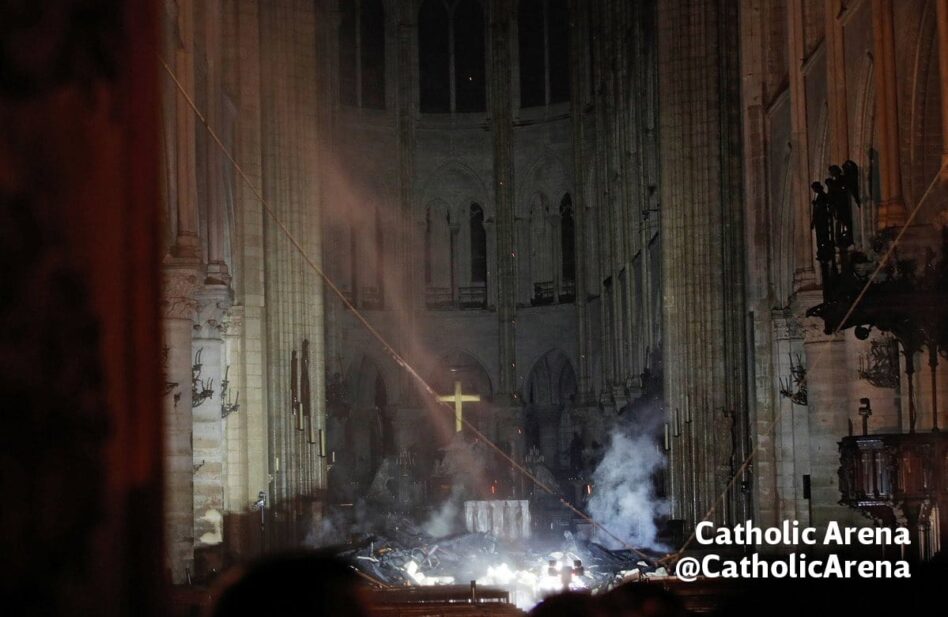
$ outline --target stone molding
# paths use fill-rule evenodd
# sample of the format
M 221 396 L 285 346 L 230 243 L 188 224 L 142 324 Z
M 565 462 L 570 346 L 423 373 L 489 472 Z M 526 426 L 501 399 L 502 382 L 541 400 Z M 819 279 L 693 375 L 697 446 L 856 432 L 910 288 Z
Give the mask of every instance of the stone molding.
M 204 285 L 196 291 L 194 295 L 196 306 L 194 328 L 196 338 L 222 338 L 225 333 L 225 325 L 232 302 L 231 298 L 232 294 L 230 288 L 224 285 Z
M 163 319 L 193 319 L 198 310 L 198 303 L 193 296 L 198 286 L 198 270 L 190 267 L 166 266 L 162 272 L 161 314 Z

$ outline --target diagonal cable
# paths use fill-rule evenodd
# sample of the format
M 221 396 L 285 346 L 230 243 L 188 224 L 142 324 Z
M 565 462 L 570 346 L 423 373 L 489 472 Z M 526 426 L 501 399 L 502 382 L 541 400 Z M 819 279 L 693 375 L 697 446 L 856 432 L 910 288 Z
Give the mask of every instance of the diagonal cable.
M 939 181 L 948 163 L 947 161 L 942 166 L 912 211 L 904 224 L 875 269 L 843 317 L 830 335 L 834 335 L 840 332 L 866 294 L 869 288 L 891 257 L 898 243 L 916 217 L 921 207 Z M 676 561 L 695 539 L 697 525 L 710 519 L 731 490 L 736 481 L 746 470 L 760 449 L 759 440 L 757 444 L 744 460 L 719 496 L 715 500 L 702 519 L 698 522 L 687 540 L 678 550 L 663 557 L 660 562 Z M 783 414 L 785 407 L 780 407 L 774 415 L 773 419 L 764 431 L 764 435 L 770 435 Z M 825 348 L 821 348 L 808 367 L 808 371 L 813 371 L 820 363 L 825 354 Z
M 407 372 L 438 406 L 453 411 L 447 403 L 439 400 L 437 393 L 347 298 L 331 279 L 313 260 L 283 222 L 276 214 L 262 193 L 247 175 L 206 119 L 164 59 L 159 56 L 159 60 L 180 93 L 237 173 L 259 201 L 270 218 L 297 251 L 310 268 L 316 273 L 356 318 L 381 345 L 386 353 L 402 368 Z M 516 470 L 529 479 L 537 486 L 555 498 L 565 507 L 582 519 L 622 546 L 652 564 L 654 559 L 637 548 L 629 544 L 578 508 L 520 464 L 467 420 L 462 418 L 463 425 Z

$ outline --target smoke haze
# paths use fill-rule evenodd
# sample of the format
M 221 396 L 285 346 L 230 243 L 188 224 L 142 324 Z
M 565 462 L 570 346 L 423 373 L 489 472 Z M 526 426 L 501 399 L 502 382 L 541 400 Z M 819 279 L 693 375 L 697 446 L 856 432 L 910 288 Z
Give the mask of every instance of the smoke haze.
M 614 430 L 604 457 L 593 474 L 594 489 L 588 505 L 589 513 L 593 519 L 631 546 L 638 548 L 663 549 L 657 539 L 657 520 L 668 515 L 669 509 L 667 501 L 656 496 L 653 477 L 665 467 L 666 461 L 654 436 L 653 425 L 657 425 L 659 414 L 649 410 L 644 419 Z M 622 548 L 615 539 L 597 530 L 597 541 L 611 548 Z

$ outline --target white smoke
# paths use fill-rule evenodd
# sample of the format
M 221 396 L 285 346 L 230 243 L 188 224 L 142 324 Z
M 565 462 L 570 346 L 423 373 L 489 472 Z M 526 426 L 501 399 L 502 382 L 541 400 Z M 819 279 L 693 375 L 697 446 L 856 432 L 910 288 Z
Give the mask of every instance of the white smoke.
M 460 506 L 462 499 L 462 488 L 456 484 L 452 489 L 450 497 L 435 511 L 431 515 L 427 521 L 422 525 L 422 529 L 429 535 L 435 538 L 442 538 L 456 532 L 458 526 Z
M 458 532 L 461 511 L 464 500 L 477 498 L 479 486 L 485 481 L 485 455 L 480 445 L 467 441 L 459 432 L 445 449 L 445 454 L 438 471 L 439 475 L 451 477 L 452 487 L 450 495 L 431 515 L 422 526 L 423 530 L 433 537 L 440 538 Z
M 650 431 L 644 430 L 632 435 L 617 431 L 612 434 L 607 452 L 593 474 L 594 488 L 588 506 L 590 515 L 605 528 L 632 547 L 662 549 L 657 537 L 656 519 L 668 515 L 668 502 L 655 496 L 653 476 L 665 466 L 665 458 Z M 613 538 L 598 529 L 596 540 L 613 549 L 624 548 Z

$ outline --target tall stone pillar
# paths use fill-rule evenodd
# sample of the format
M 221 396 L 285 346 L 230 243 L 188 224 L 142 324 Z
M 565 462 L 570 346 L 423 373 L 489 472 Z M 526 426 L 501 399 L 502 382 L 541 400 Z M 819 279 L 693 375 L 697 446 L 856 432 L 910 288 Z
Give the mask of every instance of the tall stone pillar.
M 259 4 L 262 90 L 269 94 L 261 99 L 262 190 L 270 210 L 263 214 L 264 308 L 264 368 L 266 384 L 265 410 L 269 460 L 271 511 L 267 540 L 274 546 L 297 546 L 305 535 L 325 483 L 325 460 L 319 457 L 319 431 L 324 429 L 325 411 L 324 381 L 323 284 L 316 270 L 322 268 L 321 207 L 319 108 L 319 86 L 325 75 L 316 58 L 317 24 L 315 3 L 302 0 L 275 0 Z M 305 422 L 301 431 L 291 397 L 292 353 L 302 354 L 304 342 L 308 341 L 311 422 Z
M 732 0 L 669 0 L 658 3 L 658 54 L 663 66 L 659 79 L 661 187 L 661 234 L 664 287 L 664 391 L 670 419 L 680 437 L 672 439 L 670 452 L 674 515 L 691 527 L 713 509 L 711 518 L 720 524 L 729 521 L 733 508 L 742 506 L 737 490 L 725 491 L 740 462 L 746 411 L 742 197 L 741 193 L 739 93 L 740 77 L 736 64 L 738 45 L 736 38 L 737 5 Z
M 208 138 L 205 153 L 207 215 L 207 273 L 209 281 L 213 284 L 225 284 L 229 282 L 230 276 L 224 257 L 225 231 L 227 223 L 225 211 L 224 165 L 230 165 L 215 142 Z M 205 4 L 204 22 L 206 65 L 206 115 L 209 125 L 219 131 L 224 128 L 223 117 L 223 54 L 222 43 L 223 29 L 221 0 L 211 0 Z
M 415 224 L 416 218 L 414 210 L 415 140 L 415 70 L 417 59 L 415 13 L 413 3 L 401 3 L 399 7 L 400 13 L 397 22 L 397 78 L 394 82 L 397 88 L 397 118 L 399 201 L 401 221 L 397 258 L 402 285 L 394 292 L 402 294 L 402 311 L 409 325 L 401 332 L 400 349 L 408 349 L 411 341 L 416 340 L 415 306 L 424 296 L 417 293 L 416 270 L 418 247 L 423 245 L 424 229 Z M 415 385 L 410 383 L 410 375 L 402 371 L 403 391 L 413 390 Z
M 844 28 L 840 18 L 845 10 L 842 0 L 828 0 L 825 9 L 825 37 L 827 54 L 828 134 L 830 161 L 838 165 L 850 158 L 849 143 L 846 66 Z
M 171 572 L 172 582 L 178 584 L 186 582 L 194 562 L 193 540 L 194 536 L 192 426 L 192 332 L 197 306 L 193 294 L 198 282 L 199 272 L 192 263 L 166 265 L 163 272 L 162 319 L 166 368 L 165 425 L 165 537 L 167 564 Z
M 195 115 L 183 93 L 176 89 L 174 136 L 170 138 L 175 143 L 176 215 L 177 225 L 175 242 L 172 248 L 172 254 L 179 259 L 195 259 L 199 258 L 200 244 L 198 234 L 198 196 L 197 192 Z M 179 0 L 173 37 L 174 53 L 173 69 L 177 81 L 188 95 L 193 98 L 195 91 L 194 50 L 194 8 L 192 0 Z
M 251 457 L 247 447 L 249 422 L 248 418 L 250 406 L 247 401 L 247 381 L 244 363 L 247 357 L 244 341 L 244 306 L 235 305 L 230 307 L 224 317 L 224 368 L 227 381 L 227 392 L 220 392 L 224 403 L 239 406 L 223 418 L 222 470 L 224 506 L 225 510 L 223 539 L 228 552 L 237 555 L 246 555 L 251 551 L 246 531 L 249 506 L 255 501 L 251 495 L 248 470 Z
M 237 302 L 229 311 L 231 324 L 228 329 L 232 390 L 240 395 L 240 409 L 226 420 L 228 441 L 225 540 L 228 550 L 243 556 L 254 555 L 263 545 L 259 514 L 250 510 L 260 491 L 270 492 L 267 409 L 266 308 L 265 302 L 266 272 L 263 206 L 249 183 L 237 180 L 234 184 L 234 232 L 241 240 L 232 247 L 232 254 L 239 267 L 234 273 Z M 235 118 L 232 152 L 253 187 L 264 187 L 262 166 L 263 154 L 261 49 L 262 39 L 260 32 L 261 4 L 258 0 L 240 0 L 226 3 L 222 42 L 224 58 L 222 87 L 232 97 Z
M 812 233 L 810 227 L 810 172 L 808 118 L 804 64 L 806 52 L 804 0 L 789 0 L 787 7 L 787 31 L 789 64 L 788 68 L 791 112 L 792 183 L 790 188 L 792 197 L 794 233 L 794 289 L 813 287 L 816 282 Z
M 942 130 L 942 182 L 948 181 L 948 0 L 936 0 L 936 19 L 938 26 L 938 45 L 939 53 L 938 58 L 941 80 L 941 108 Z
M 591 329 L 587 306 L 586 260 L 596 258 L 586 253 L 586 226 L 596 224 L 586 218 L 586 175 L 585 162 L 583 108 L 588 77 L 585 66 L 586 56 L 579 54 L 571 54 L 570 79 L 572 91 L 571 116 L 574 188 L 572 199 L 573 203 L 575 257 L 574 291 L 577 320 L 578 378 L 578 402 L 590 402 L 594 396 L 591 381 Z M 576 27 L 571 29 L 571 49 L 584 49 L 588 42 L 584 40 L 588 28 Z M 574 0 L 570 7 L 572 18 L 577 24 L 584 23 L 588 17 L 582 9 L 582 4 Z
M 225 368 L 224 320 L 230 303 L 230 291 L 226 286 L 210 284 L 196 292 L 197 308 L 192 345 L 194 357 L 200 364 L 200 383 L 198 390 L 203 392 L 199 400 L 192 401 L 193 440 L 194 540 L 196 556 L 196 570 L 199 577 L 213 570 L 220 571 L 222 564 L 219 548 L 223 540 L 224 486 L 223 474 L 224 448 L 221 389 Z
M 897 97 L 898 87 L 895 64 L 894 21 L 892 0 L 872 0 L 872 11 L 874 46 L 874 82 L 876 94 L 876 113 L 879 141 L 879 171 L 882 195 L 878 208 L 878 226 L 880 230 L 905 225 L 907 214 L 902 191 L 901 164 Z
M 496 234 L 497 238 L 497 311 L 499 323 L 499 377 L 498 392 L 502 395 L 510 396 L 516 388 L 516 348 L 515 344 L 516 300 L 516 280 L 517 268 L 514 254 L 515 218 L 515 199 L 512 149 L 513 131 L 511 93 L 510 36 L 512 4 L 502 0 L 492 0 L 490 4 L 490 43 L 491 81 L 489 91 L 489 109 L 492 127 L 494 163 L 494 192 L 497 216 Z

